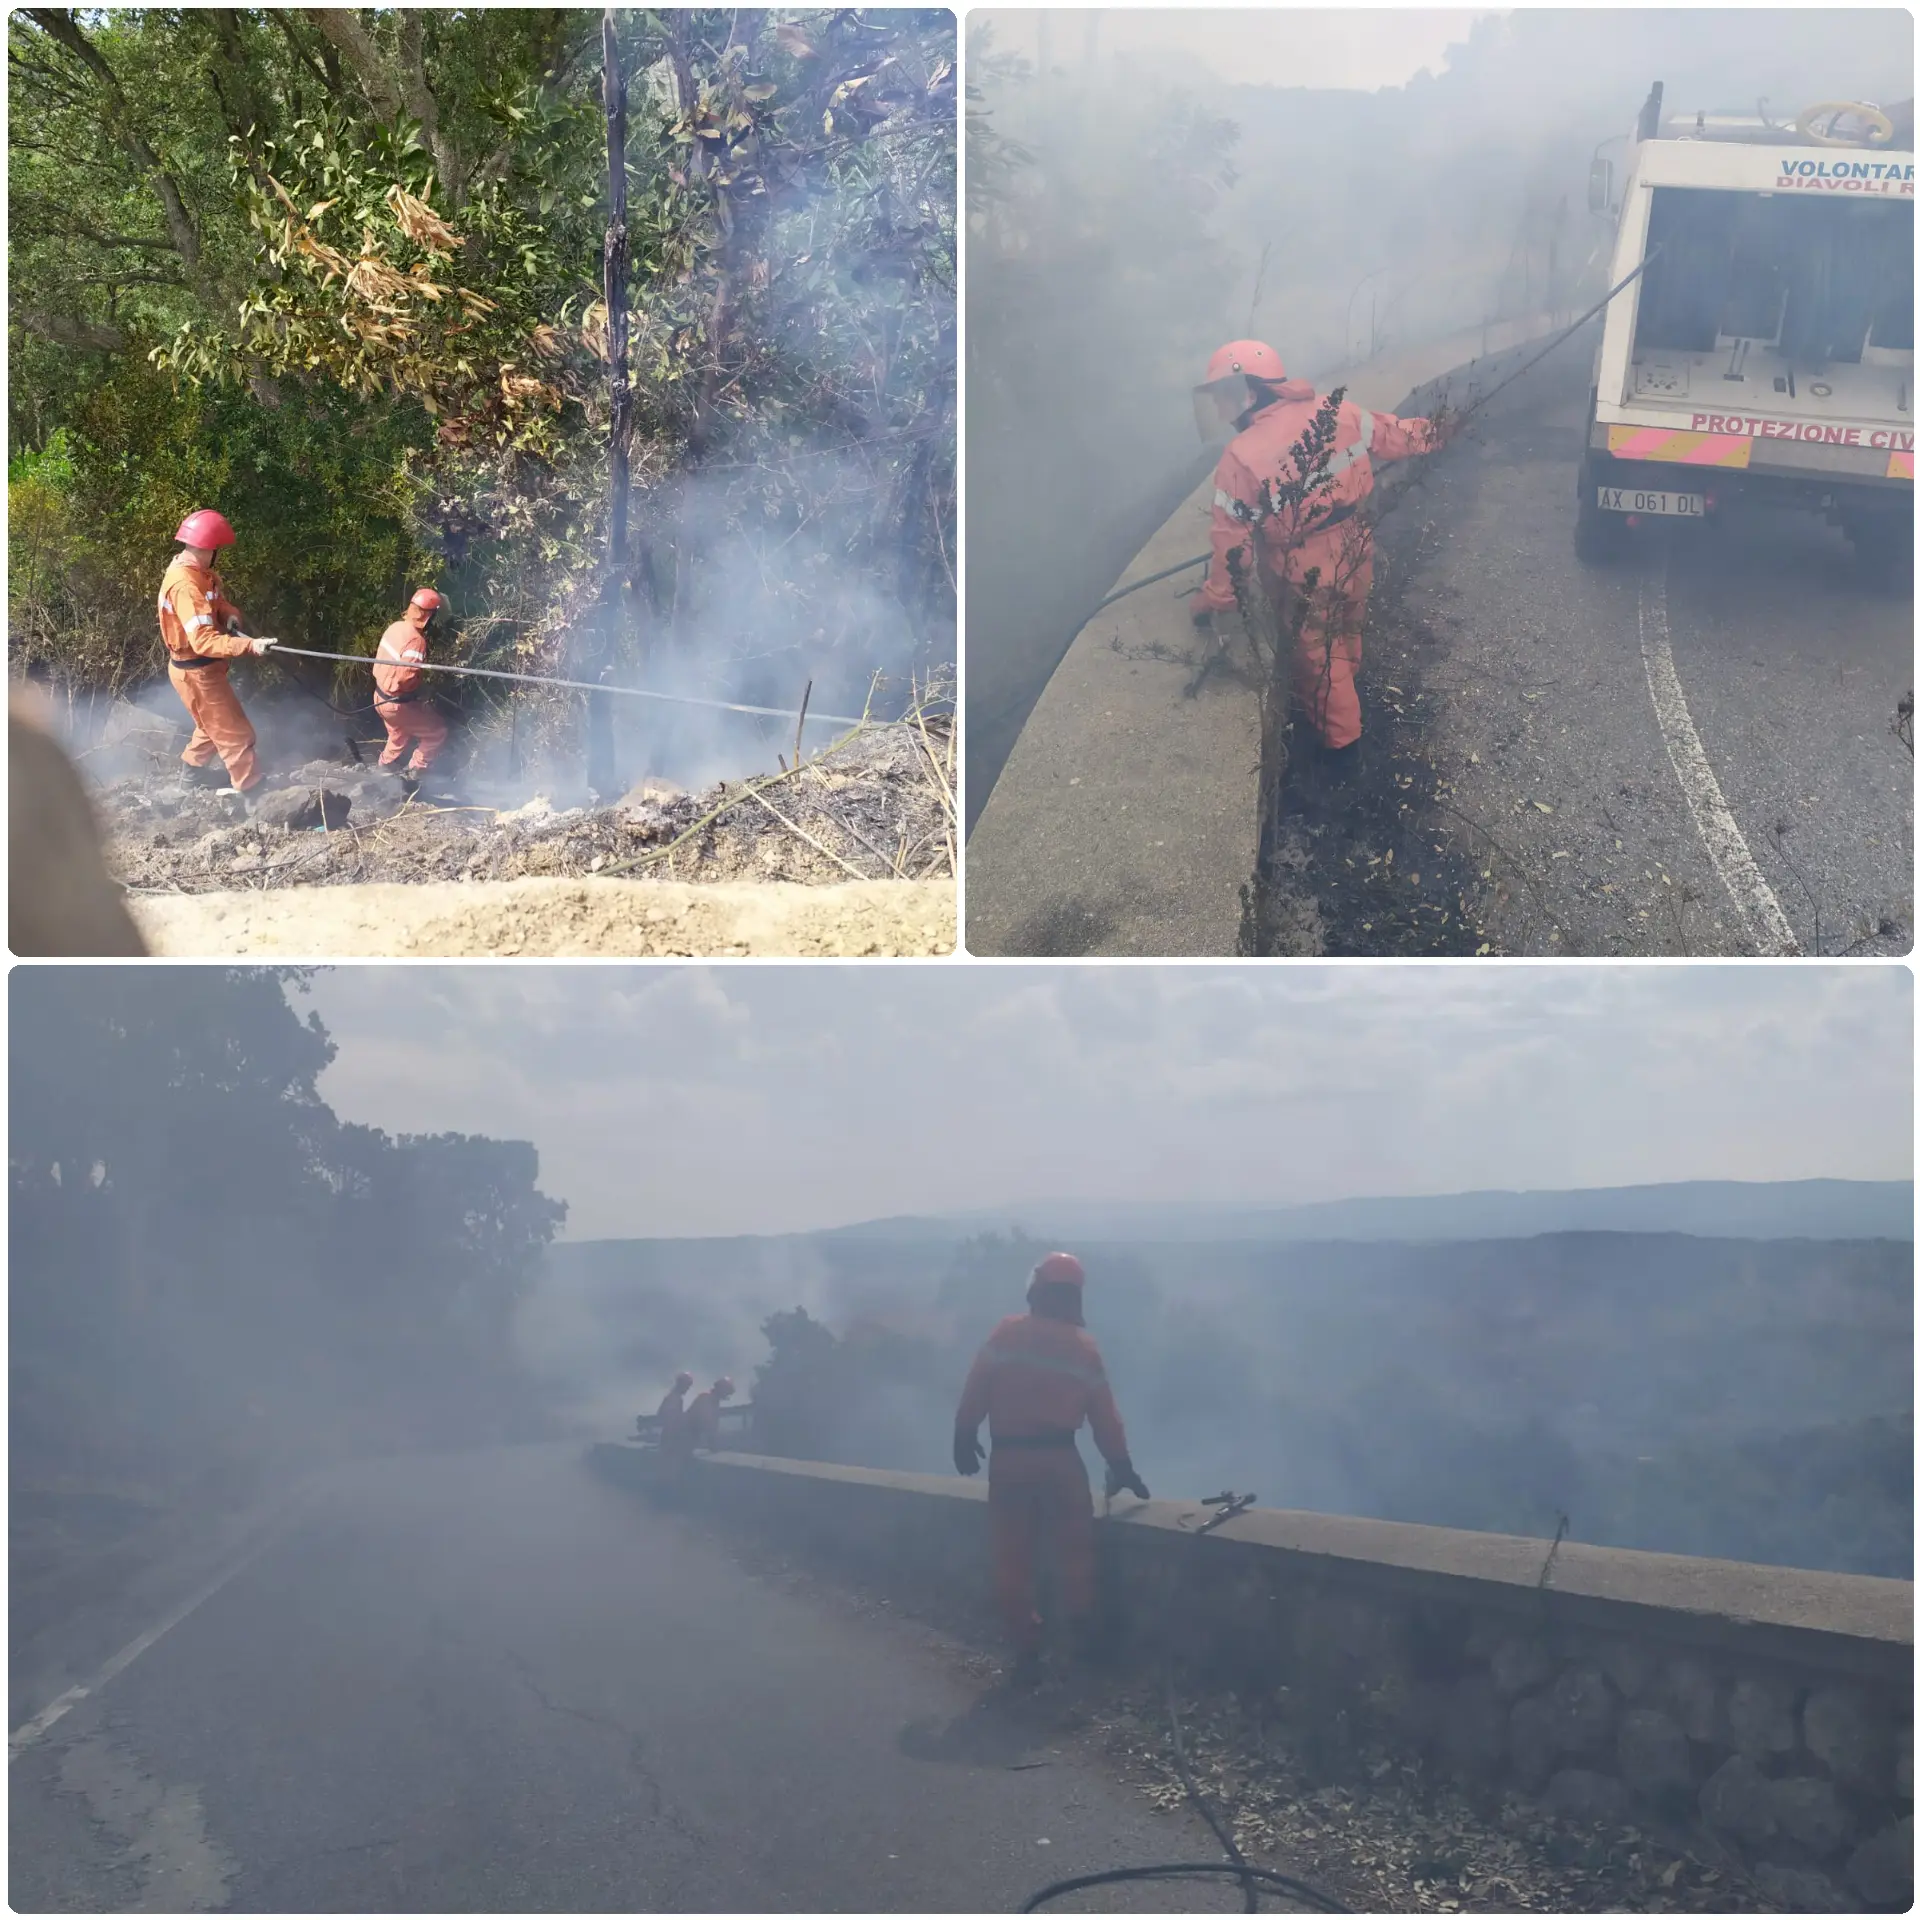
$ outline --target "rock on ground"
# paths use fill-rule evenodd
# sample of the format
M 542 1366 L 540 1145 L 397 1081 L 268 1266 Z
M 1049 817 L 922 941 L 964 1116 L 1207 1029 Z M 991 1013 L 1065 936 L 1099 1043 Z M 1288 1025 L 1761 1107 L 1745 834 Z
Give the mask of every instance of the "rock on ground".
M 283 788 L 263 794 L 252 803 L 251 816 L 258 825 L 296 830 L 343 827 L 354 806 L 353 800 L 331 783 L 325 786 Z
M 1617 1823 L 1626 1817 L 1628 1801 L 1626 1789 L 1612 1776 L 1584 1769 L 1565 1769 L 1552 1776 L 1542 1800 L 1549 1810 L 1566 1818 L 1585 1824 Z
M 1755 1883 L 1770 1903 L 1784 1912 L 1812 1914 L 1846 1913 L 1857 1910 L 1858 1901 L 1835 1885 L 1826 1875 L 1811 1871 L 1791 1869 L 1771 1864 L 1763 1864 L 1755 1869 Z

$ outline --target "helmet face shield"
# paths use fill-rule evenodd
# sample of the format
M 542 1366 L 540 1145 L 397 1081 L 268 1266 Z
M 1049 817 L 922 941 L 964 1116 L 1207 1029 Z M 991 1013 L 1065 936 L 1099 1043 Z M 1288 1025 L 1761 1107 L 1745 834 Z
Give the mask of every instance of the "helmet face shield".
M 1195 424 L 1203 445 L 1212 446 L 1224 443 L 1234 437 L 1237 422 L 1255 402 L 1252 385 L 1245 373 L 1235 372 L 1196 387 L 1193 394 Z

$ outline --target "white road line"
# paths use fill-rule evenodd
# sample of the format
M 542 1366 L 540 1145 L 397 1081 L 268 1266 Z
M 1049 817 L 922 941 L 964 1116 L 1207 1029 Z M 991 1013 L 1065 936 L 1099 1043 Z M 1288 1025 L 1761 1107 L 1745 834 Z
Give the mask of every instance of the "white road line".
M 87 1683 L 70 1688 L 9 1736 L 9 1763 L 43 1737 L 66 1714 L 101 1689 L 256 1560 L 280 1537 L 283 1521 L 269 1522 L 263 1536 L 193 1595 L 109 1659 Z
M 1776 957 L 1800 954 L 1800 946 L 1774 894 L 1756 864 L 1718 784 L 1690 715 L 1672 655 L 1667 607 L 1665 561 L 1639 584 L 1638 617 L 1641 649 L 1655 712 L 1669 757 L 1710 860 L 1760 954 Z

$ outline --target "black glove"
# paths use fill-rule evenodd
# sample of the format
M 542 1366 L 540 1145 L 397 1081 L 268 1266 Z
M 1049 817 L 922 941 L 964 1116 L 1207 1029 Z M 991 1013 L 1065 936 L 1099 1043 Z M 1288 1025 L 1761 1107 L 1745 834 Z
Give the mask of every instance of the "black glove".
M 983 1458 L 983 1453 L 976 1435 L 957 1430 L 954 1437 L 953 1456 L 956 1469 L 961 1475 L 970 1477 L 978 1472 Z
M 1196 604 L 1191 610 L 1190 616 L 1192 624 L 1195 628 L 1204 631 L 1212 629 L 1213 612 L 1205 606 Z
M 1152 1498 L 1147 1488 L 1128 1457 L 1108 1466 L 1106 1478 L 1106 1494 L 1109 1499 L 1121 1491 L 1130 1491 L 1143 1500 Z

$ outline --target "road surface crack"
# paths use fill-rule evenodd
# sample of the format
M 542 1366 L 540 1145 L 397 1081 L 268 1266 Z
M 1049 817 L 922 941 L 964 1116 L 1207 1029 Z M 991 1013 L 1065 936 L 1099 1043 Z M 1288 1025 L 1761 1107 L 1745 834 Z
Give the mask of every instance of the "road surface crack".
M 538 1681 L 528 1660 L 510 1648 L 503 1652 L 502 1660 L 545 1711 L 613 1734 L 622 1742 L 626 1766 L 647 1791 L 650 1814 L 687 1839 L 696 1839 L 673 1809 L 668 1806 L 662 1785 L 650 1765 L 644 1736 L 609 1716 L 553 1698 Z

